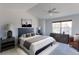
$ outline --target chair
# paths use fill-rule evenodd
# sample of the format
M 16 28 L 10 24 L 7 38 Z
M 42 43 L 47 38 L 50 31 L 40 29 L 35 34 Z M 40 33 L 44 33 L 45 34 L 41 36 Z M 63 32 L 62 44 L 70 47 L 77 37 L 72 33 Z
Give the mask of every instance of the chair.
M 73 45 L 74 43 L 74 37 L 70 37 L 69 40 L 69 45 Z

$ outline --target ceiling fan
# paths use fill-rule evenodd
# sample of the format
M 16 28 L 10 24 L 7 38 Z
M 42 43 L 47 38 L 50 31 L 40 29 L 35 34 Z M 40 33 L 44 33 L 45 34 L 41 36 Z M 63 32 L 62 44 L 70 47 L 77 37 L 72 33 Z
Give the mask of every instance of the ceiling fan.
M 54 8 L 51 8 L 53 9 L 48 10 L 48 13 L 52 15 L 54 14 L 58 14 L 60 12 L 56 10 L 58 9 Z

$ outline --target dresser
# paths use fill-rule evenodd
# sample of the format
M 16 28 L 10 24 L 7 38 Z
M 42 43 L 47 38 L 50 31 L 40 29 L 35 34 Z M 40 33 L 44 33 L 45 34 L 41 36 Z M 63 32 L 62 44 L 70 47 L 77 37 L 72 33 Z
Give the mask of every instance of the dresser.
M 54 38 L 57 42 L 59 42 L 63 43 L 68 44 L 69 39 L 69 35 L 65 34 L 54 33 L 50 33 L 50 36 Z

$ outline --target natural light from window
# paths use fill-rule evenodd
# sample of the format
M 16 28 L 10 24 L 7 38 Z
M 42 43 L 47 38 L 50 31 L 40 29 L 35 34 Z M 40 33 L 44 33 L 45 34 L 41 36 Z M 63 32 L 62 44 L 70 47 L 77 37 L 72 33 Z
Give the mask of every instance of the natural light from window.
M 72 21 L 65 21 L 63 22 L 58 22 L 52 23 L 52 32 L 55 33 L 61 33 L 64 34 L 62 33 L 72 35 Z

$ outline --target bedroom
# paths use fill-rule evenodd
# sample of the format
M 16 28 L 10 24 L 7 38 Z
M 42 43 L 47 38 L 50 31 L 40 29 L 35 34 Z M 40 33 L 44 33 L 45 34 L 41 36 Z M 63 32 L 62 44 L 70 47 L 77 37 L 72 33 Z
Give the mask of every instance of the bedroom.
M 26 55 L 30 53 L 33 54 L 35 54 L 37 51 L 37 54 L 48 55 L 48 54 L 51 55 L 64 55 L 62 54 L 69 55 L 74 55 L 72 54 L 77 55 L 75 54 L 79 55 L 79 52 L 76 50 L 79 50 L 79 45 L 78 45 L 79 43 L 77 39 L 77 43 L 75 40 L 76 43 L 73 42 L 74 38 L 72 37 L 76 36 L 75 39 L 76 40 L 79 34 L 78 32 L 79 32 L 78 28 L 79 22 L 79 10 L 78 12 L 79 8 L 78 9 L 79 5 L 78 3 L 74 4 L 68 3 L 62 3 L 64 4 L 60 3 L 61 4 L 57 3 L 0 3 L 0 36 L 1 40 L 0 43 L 0 47 L 2 47 L 4 48 L 0 48 L 2 50 L 2 49 L 7 51 L 2 51 L 1 51 L 0 55 L 4 55 L 8 54 L 6 55 L 13 54 L 11 55 L 22 54 L 26 54 Z M 34 34 L 32 35 L 36 35 L 36 36 L 32 38 L 35 38 L 44 39 L 46 41 L 41 40 L 42 42 L 42 43 L 40 42 L 40 44 L 36 42 L 36 43 L 32 44 L 34 43 L 31 44 L 30 48 L 33 50 L 29 50 L 30 51 L 32 52 L 28 52 L 28 53 L 24 51 L 24 49 L 18 48 L 16 47 L 19 45 L 23 44 L 23 42 L 19 42 L 18 44 L 18 40 L 20 41 L 22 40 L 18 39 L 18 35 L 22 36 L 20 35 L 26 36 L 26 35 L 22 35 L 28 33 L 27 34 L 27 36 L 31 36 L 30 32 Z M 68 22 L 71 21 L 71 25 L 70 23 L 71 28 L 67 34 L 72 33 L 70 35 L 66 35 L 62 30 L 62 34 L 59 33 L 61 29 L 61 26 L 59 26 L 59 28 L 57 32 L 58 32 L 57 34 L 53 33 L 53 29 L 54 30 L 52 26 L 53 22 L 59 22 L 61 25 L 61 21 L 62 22 Z M 6 41 L 10 40 L 6 38 L 11 36 L 12 37 L 12 36 L 16 38 L 12 38 L 15 39 L 15 42 L 14 40 L 11 42 L 2 45 L 2 41 Z M 30 43 L 26 42 L 29 43 L 24 45 L 28 47 L 28 49 L 29 49 L 29 47 Z M 74 48 L 70 46 L 76 46 L 76 49 L 74 49 Z M 35 40 L 33 40 L 29 39 L 30 42 L 32 42 L 32 40 L 35 42 Z M 9 48 L 6 48 L 7 46 L 5 45 L 9 45 Z M 30 24 L 30 27 L 26 25 Z M 36 39 L 36 41 L 39 41 L 39 40 Z M 49 37 L 46 39 L 44 38 Z M 26 40 L 23 38 L 22 38 L 22 39 Z M 53 43 L 53 44 L 50 43 L 54 42 Z M 32 47 L 31 47 L 32 45 L 34 46 Z M 11 46 L 12 49 L 10 49 Z M 44 36 L 46 37 L 41 37 Z M 3 40 L 6 39 L 7 39 L 7 40 Z M 15 47 L 13 46 L 16 45 Z M 65 23 L 67 24 L 69 23 Z M 9 31 L 10 30 L 12 31 Z M 50 37 L 51 36 L 53 37 Z M 57 36 L 59 37 L 56 37 Z M 26 47 L 25 49 L 26 50 Z M 65 49 L 62 49 L 63 48 Z

